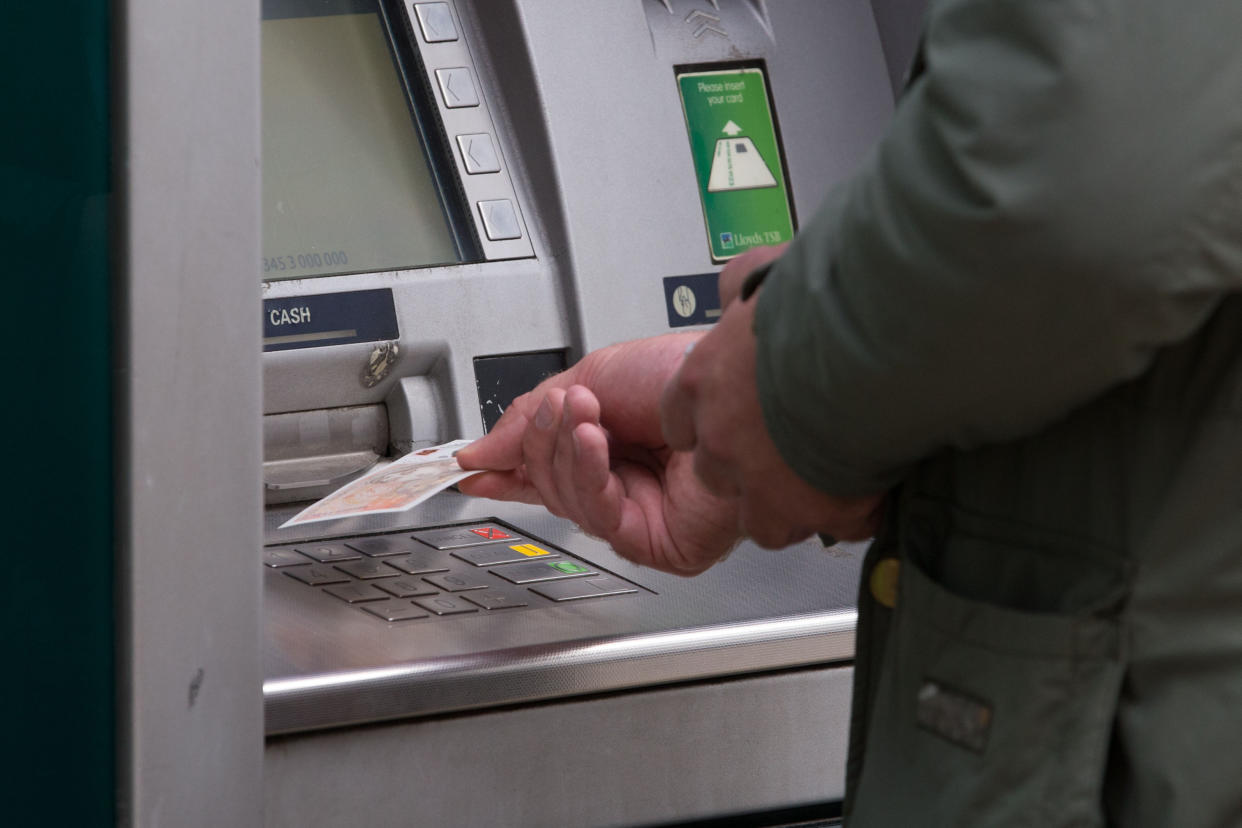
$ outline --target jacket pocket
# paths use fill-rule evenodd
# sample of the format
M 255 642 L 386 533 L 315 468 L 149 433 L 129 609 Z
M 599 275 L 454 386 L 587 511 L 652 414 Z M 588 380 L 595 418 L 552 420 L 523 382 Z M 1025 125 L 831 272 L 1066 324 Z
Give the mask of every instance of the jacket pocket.
M 903 537 L 898 601 L 876 691 L 870 706 L 862 769 L 851 810 L 850 826 L 1042 826 L 1102 826 L 1101 788 L 1123 668 L 1119 596 L 1124 594 L 1124 578 L 1099 592 L 1099 601 L 1078 604 L 1073 611 L 1031 611 L 964 596 L 930 576 L 927 560 L 946 547 L 936 534 L 913 531 Z M 995 555 L 1010 555 L 1017 567 L 1033 553 L 1023 545 L 1018 548 L 993 547 Z

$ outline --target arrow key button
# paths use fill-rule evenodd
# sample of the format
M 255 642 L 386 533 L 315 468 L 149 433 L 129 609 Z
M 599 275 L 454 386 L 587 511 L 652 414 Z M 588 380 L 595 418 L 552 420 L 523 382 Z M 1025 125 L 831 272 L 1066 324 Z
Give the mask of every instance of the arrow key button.
M 521 238 L 522 230 L 513 203 L 507 199 L 478 201 L 478 206 L 487 238 L 493 241 Z
M 435 72 L 445 106 L 450 109 L 454 108 L 473 107 L 479 105 L 479 100 L 469 68 L 464 67 L 455 67 L 457 68 L 437 69 Z
M 456 41 L 458 36 L 451 12 L 447 2 L 415 3 L 414 8 L 424 40 L 428 43 L 435 43 Z
M 468 174 L 494 173 L 500 171 L 500 163 L 491 136 L 486 133 L 477 133 L 456 136 L 457 143 Z

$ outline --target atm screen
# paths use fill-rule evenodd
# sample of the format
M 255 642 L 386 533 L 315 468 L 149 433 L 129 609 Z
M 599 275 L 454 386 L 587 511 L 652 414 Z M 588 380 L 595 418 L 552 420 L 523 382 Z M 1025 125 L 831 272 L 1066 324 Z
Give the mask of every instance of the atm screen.
M 262 28 L 262 122 L 263 276 L 264 281 L 410 268 L 475 260 L 470 232 L 455 229 L 453 189 L 438 182 L 453 179 L 447 164 L 437 164 L 434 145 L 420 128 L 402 68 L 401 54 L 392 45 L 377 0 L 264 0 Z

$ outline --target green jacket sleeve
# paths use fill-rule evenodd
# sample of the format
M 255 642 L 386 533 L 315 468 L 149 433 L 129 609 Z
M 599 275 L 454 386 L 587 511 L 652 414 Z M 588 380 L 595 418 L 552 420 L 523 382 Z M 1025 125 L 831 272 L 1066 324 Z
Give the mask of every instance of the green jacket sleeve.
M 1189 336 L 1211 313 L 1226 292 L 1242 289 L 1242 54 L 1242 2 L 1202 0 L 1186 5 L 1156 0 L 933 0 L 925 30 L 926 70 L 904 95 L 886 134 L 856 175 L 835 190 L 772 269 L 759 296 L 755 328 L 758 339 L 757 383 L 768 430 L 791 467 L 815 486 L 838 495 L 874 492 L 892 486 L 912 463 L 947 448 L 970 448 L 1035 432 L 1121 382 L 1141 374 L 1160 348 Z

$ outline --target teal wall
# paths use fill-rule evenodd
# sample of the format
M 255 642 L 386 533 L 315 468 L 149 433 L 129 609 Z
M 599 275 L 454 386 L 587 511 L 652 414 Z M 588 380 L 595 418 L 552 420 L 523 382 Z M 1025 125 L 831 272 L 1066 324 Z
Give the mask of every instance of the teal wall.
M 116 820 L 114 645 L 111 339 L 109 264 L 110 123 L 109 6 L 102 0 L 66 0 L 56 3 L 11 3 L 5 8 L 0 66 L 0 251 L 4 342 L 4 473 L 8 478 L 2 553 L 5 660 L 3 690 L 5 765 L 3 822 L 8 825 L 110 825 Z

